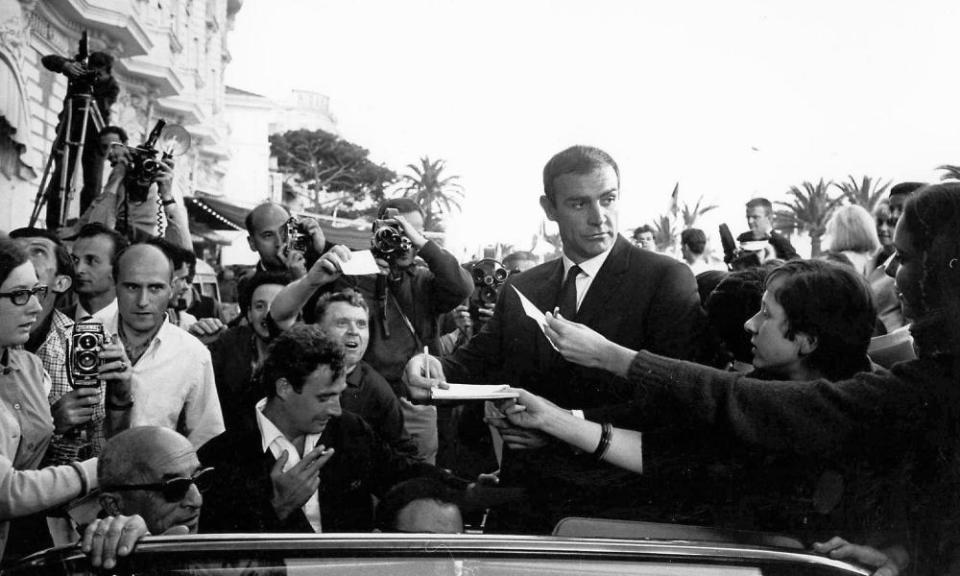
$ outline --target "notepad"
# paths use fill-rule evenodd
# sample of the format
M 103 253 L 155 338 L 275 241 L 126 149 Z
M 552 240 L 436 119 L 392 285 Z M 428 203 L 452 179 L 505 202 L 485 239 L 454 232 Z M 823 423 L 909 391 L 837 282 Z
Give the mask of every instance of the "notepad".
M 377 274 L 381 272 L 380 268 L 377 264 L 370 250 L 365 250 L 351 252 L 351 259 L 341 263 L 341 270 L 344 275 L 357 276 L 362 275 Z
M 449 389 L 434 388 L 430 391 L 432 400 L 492 400 L 518 398 L 518 392 L 509 390 L 509 385 L 504 384 L 500 385 L 448 384 Z

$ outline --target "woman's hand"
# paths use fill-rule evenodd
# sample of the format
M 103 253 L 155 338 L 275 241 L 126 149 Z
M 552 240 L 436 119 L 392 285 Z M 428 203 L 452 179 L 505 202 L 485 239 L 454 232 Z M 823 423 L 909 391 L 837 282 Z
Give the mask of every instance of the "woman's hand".
M 570 413 L 546 399 L 521 389 L 511 387 L 510 391 L 520 394 L 516 399 L 507 400 L 500 403 L 497 407 L 505 416 L 510 425 L 518 427 L 543 431 L 550 433 L 551 424 Z

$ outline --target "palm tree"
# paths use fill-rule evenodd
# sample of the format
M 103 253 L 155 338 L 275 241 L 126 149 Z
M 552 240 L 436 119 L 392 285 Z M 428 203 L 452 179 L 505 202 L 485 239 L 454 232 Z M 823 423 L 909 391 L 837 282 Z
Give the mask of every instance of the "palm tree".
M 937 167 L 937 170 L 943 170 L 947 172 L 941 176 L 941 181 L 950 180 L 960 180 L 960 166 L 952 165 L 942 165 Z
M 885 195 L 891 183 L 890 180 L 882 184 L 882 179 L 877 179 L 875 183 L 871 177 L 865 175 L 859 184 L 852 175 L 848 175 L 849 182 L 843 182 L 833 184 L 842 191 L 845 198 L 849 200 L 852 204 L 860 205 L 872 213 L 880 201 Z
M 808 232 L 811 242 L 811 257 L 817 257 L 821 252 L 821 238 L 826 229 L 826 224 L 833 212 L 840 203 L 844 197 L 831 197 L 830 192 L 831 182 L 826 182 L 822 179 L 815 185 L 807 181 L 803 182 L 802 187 L 792 186 L 787 194 L 793 198 L 788 202 L 777 201 L 784 209 L 775 211 L 775 217 L 774 228 L 789 234 L 796 232 Z
M 412 164 L 407 165 L 412 174 L 403 175 L 402 180 L 407 185 L 402 188 L 403 196 L 412 199 L 423 209 L 425 216 L 424 228 L 429 231 L 441 231 L 443 218 L 454 210 L 461 211 L 461 202 L 464 196 L 463 187 L 457 182 L 459 175 L 446 176 L 442 173 L 446 162 L 442 160 L 431 161 L 429 157 L 425 156 L 420 159 L 420 166 Z
M 704 214 L 719 207 L 716 205 L 709 205 L 701 207 L 703 196 L 701 195 L 692 209 L 684 201 L 682 208 L 682 215 L 684 226 L 684 228 L 690 228 L 694 226 L 698 218 Z
M 660 216 L 652 225 L 654 229 L 654 240 L 658 250 L 665 253 L 670 253 L 675 251 L 677 245 L 679 233 L 674 223 L 675 220 L 672 215 L 668 213 Z

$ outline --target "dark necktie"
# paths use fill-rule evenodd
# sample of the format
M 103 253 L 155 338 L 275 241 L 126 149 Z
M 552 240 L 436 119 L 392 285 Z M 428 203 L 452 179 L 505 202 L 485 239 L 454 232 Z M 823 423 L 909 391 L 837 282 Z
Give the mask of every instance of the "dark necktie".
M 569 320 L 575 320 L 577 312 L 577 297 L 576 280 L 581 271 L 579 265 L 573 265 L 568 272 L 561 290 L 560 299 L 560 314 L 565 318 Z

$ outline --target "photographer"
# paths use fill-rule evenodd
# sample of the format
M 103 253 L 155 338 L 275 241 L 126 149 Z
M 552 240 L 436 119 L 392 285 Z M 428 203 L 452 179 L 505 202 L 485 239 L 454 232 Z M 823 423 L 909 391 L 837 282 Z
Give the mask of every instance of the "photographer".
M 380 262 L 384 273 L 371 275 L 324 278 L 324 282 L 310 280 L 312 273 L 286 287 L 276 298 L 271 307 L 270 315 L 280 327 L 291 322 L 315 292 L 323 285 L 325 291 L 340 291 L 353 287 L 370 305 L 370 344 L 363 359 L 385 378 L 401 400 L 407 431 L 418 445 L 418 457 L 429 462 L 434 461 L 437 449 L 436 411 L 434 406 L 415 406 L 407 400 L 401 379 L 406 362 L 427 347 L 434 353 L 439 353 L 439 322 L 441 315 L 453 309 L 473 292 L 473 284 L 468 273 L 461 268 L 455 257 L 422 234 L 424 218 L 420 207 L 410 199 L 400 198 L 383 201 L 378 212 L 378 220 L 396 225 L 410 242 L 410 247 L 387 262 Z M 305 320 L 312 323 L 313 310 L 305 309 Z M 415 260 L 418 255 L 426 262 L 426 266 L 418 265 Z M 398 213 L 385 221 L 389 210 L 394 210 Z M 322 258 L 316 265 L 325 264 Z
M 80 55 L 74 60 L 57 55 L 45 55 L 40 62 L 50 71 L 64 74 L 69 80 L 63 109 L 58 118 L 57 134 L 64 130 L 65 139 L 77 144 L 84 133 L 82 161 L 83 177 L 84 181 L 80 196 L 80 213 L 84 212 L 97 196 L 101 186 L 103 156 L 98 145 L 98 130 L 92 118 L 84 114 L 86 99 L 78 96 L 90 95 L 97 106 L 104 125 L 109 124 L 111 107 L 115 102 L 119 93 L 119 85 L 111 75 L 113 57 L 103 52 L 93 52 L 84 64 Z M 63 170 L 67 170 L 66 181 L 70 182 L 75 164 L 71 161 L 67 166 L 63 165 L 63 150 L 69 145 L 72 149 L 77 145 L 64 143 L 60 150 L 55 150 L 55 167 L 47 190 L 48 202 L 46 225 L 48 229 L 55 230 L 60 226 L 59 216 L 63 208 L 59 187 Z M 64 127 L 68 105 L 72 110 L 72 126 Z
M 292 215 L 282 205 L 270 202 L 266 202 L 253 209 L 245 218 L 245 226 L 248 232 L 248 243 L 251 250 L 257 252 L 260 258 L 255 271 L 288 272 L 294 280 L 303 277 L 307 272 L 308 263 L 303 251 L 291 249 L 287 227 Z M 326 250 L 326 241 L 320 225 L 313 218 L 303 218 L 298 221 L 298 230 L 308 238 L 312 252 L 318 255 Z

